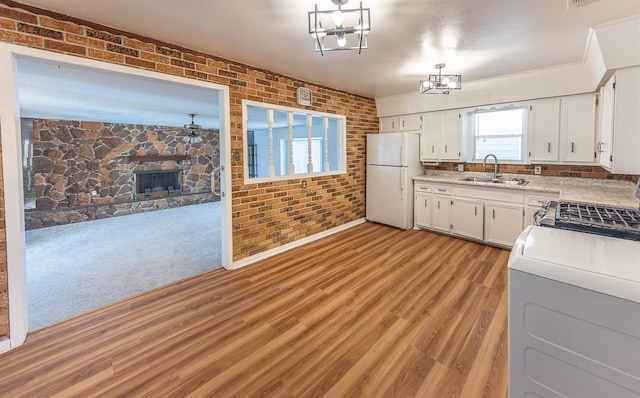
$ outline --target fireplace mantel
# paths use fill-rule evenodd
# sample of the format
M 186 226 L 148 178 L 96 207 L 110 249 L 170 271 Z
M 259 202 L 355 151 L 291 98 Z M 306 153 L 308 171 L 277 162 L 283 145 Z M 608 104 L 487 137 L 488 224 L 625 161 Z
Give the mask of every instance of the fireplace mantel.
M 182 161 L 187 159 L 190 157 L 187 155 L 144 155 L 142 156 L 129 156 L 129 161 L 145 162 L 160 161 Z

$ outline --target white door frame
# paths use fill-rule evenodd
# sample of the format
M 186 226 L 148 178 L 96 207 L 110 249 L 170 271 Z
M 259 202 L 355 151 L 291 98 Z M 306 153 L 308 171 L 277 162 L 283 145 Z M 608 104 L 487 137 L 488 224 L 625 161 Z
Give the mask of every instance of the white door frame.
M 232 263 L 231 193 L 230 110 L 229 87 L 218 84 L 196 80 L 99 61 L 4 43 L 0 43 L 0 121 L 4 186 L 9 308 L 10 348 L 15 348 L 25 341 L 28 329 L 27 325 L 25 251 L 25 239 L 20 122 L 17 85 L 17 63 L 16 58 L 21 56 L 88 67 L 107 71 L 213 89 L 219 91 L 221 150 L 223 171 L 220 172 L 222 196 L 221 198 L 222 266 L 228 269 Z

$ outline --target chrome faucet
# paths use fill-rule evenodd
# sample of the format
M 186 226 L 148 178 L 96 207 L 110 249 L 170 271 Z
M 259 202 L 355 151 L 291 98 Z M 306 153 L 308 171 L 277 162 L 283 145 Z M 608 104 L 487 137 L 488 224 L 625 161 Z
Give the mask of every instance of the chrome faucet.
M 487 167 L 486 166 L 486 162 L 488 157 L 493 157 L 495 161 L 495 165 L 493 179 L 496 179 L 502 176 L 501 175 L 499 172 L 499 168 L 498 161 L 497 157 L 493 154 L 489 154 L 487 155 L 486 155 L 483 161 L 483 168 Z

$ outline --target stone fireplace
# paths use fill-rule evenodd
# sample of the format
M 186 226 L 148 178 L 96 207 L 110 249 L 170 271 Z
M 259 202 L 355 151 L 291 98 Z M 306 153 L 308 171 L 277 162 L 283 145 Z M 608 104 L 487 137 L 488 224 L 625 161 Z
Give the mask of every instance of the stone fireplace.
M 181 195 L 182 175 L 182 169 L 178 170 L 153 171 L 142 171 L 134 172 L 134 181 L 133 185 L 136 187 L 134 195 L 134 199 L 148 198 L 157 198 L 177 195 Z
M 204 129 L 199 131 L 202 143 L 189 145 L 182 139 L 191 132 L 181 127 L 79 121 L 34 119 L 33 124 L 33 143 L 32 147 L 33 181 L 31 186 L 25 187 L 25 193 L 29 188 L 35 209 L 25 205 L 25 229 L 38 228 L 208 202 L 220 200 L 211 192 L 219 186 L 219 175 L 214 173 L 214 165 L 220 164 L 219 130 Z

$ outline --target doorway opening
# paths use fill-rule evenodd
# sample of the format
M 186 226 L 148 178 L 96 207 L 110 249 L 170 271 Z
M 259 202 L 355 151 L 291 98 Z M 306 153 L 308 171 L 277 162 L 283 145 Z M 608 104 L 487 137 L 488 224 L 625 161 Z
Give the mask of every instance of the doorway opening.
M 27 331 L 88 310 L 87 304 L 93 300 L 99 306 L 217 267 L 229 265 L 228 206 L 224 197 L 214 194 L 226 190 L 228 182 L 223 171 L 228 158 L 228 89 L 222 86 L 30 49 L 9 46 L 3 56 L 13 58 L 13 67 L 9 74 L 16 90 L 7 94 L 17 101 L 14 113 L 22 126 L 5 123 L 8 109 L 2 108 L 3 154 L 22 156 L 19 184 L 10 187 L 11 179 L 5 178 L 5 192 L 19 191 L 17 196 L 6 200 L 7 214 L 19 209 L 18 225 L 7 217 L 7 237 L 26 236 L 25 240 L 7 239 L 12 346 L 21 344 Z M 138 193 L 137 178 L 155 172 L 171 171 L 167 186 L 157 190 L 152 187 Z M 186 131 L 189 113 L 195 113 L 202 130 L 197 132 L 204 139 L 194 142 L 182 138 L 195 132 Z M 59 314 L 59 318 L 26 322 L 26 311 L 32 318 L 32 308 L 41 304 L 53 306 L 39 312 Z M 62 309 L 65 300 L 72 305 L 80 303 L 75 310 Z M 80 294 L 82 290 L 97 293 L 90 299 Z M 27 283 L 11 284 L 12 277 Z M 51 296 L 52 289 L 66 297 Z M 165 267 L 145 267 L 163 263 Z M 12 173 L 11 167 L 5 169 L 4 174 Z M 202 264 L 194 266 L 196 256 Z M 39 127 L 29 132 L 28 125 Z M 217 137 L 207 141 L 208 134 Z

